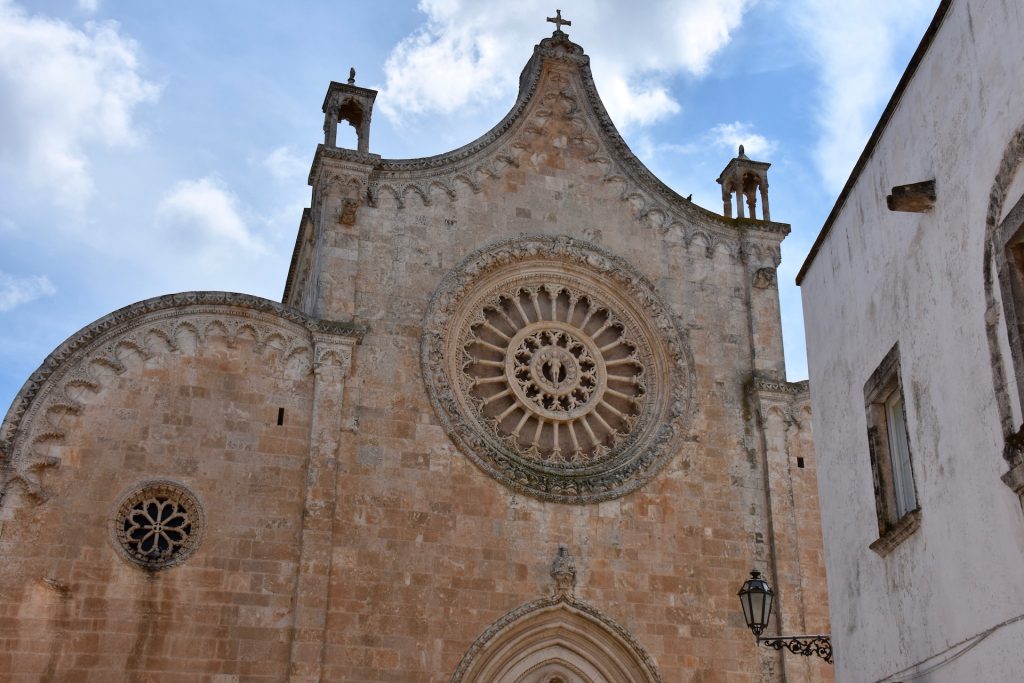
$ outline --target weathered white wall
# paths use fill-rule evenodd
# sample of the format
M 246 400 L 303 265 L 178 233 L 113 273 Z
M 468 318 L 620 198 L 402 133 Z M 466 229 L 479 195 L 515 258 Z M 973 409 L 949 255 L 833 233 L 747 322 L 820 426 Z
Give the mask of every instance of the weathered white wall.
M 1024 563 L 1024 518 L 1018 498 L 999 478 L 1008 469 L 1001 455 L 1002 441 L 985 330 L 985 301 L 982 272 L 986 212 L 993 180 L 1011 134 L 1024 123 L 1024 4 L 1018 0 L 956 0 L 802 284 L 831 613 L 838 681 L 878 681 L 1024 611 L 1024 587 L 1017 578 Z M 921 528 L 883 559 L 867 547 L 878 537 L 863 392 L 866 381 L 895 342 L 899 348 L 914 471 L 922 515 Z M 919 681 L 1021 680 L 1023 621 L 994 632 L 983 644 Z M 937 206 L 927 214 L 888 212 L 885 199 L 893 186 L 936 178 Z M 930 666 L 956 653 L 957 649 L 925 664 Z

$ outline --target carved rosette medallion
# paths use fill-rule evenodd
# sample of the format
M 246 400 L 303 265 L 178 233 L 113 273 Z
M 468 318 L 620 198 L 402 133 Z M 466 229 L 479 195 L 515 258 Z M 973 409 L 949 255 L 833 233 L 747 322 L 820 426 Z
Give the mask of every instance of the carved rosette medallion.
M 672 455 L 688 409 L 691 365 L 684 340 L 667 308 L 661 304 L 651 284 L 625 262 L 589 243 L 565 237 L 530 236 L 504 241 L 473 253 L 446 277 L 435 294 L 426 319 L 422 351 L 423 370 L 429 394 L 449 435 L 478 466 L 510 487 L 543 499 L 569 503 L 587 503 L 618 497 L 645 483 Z

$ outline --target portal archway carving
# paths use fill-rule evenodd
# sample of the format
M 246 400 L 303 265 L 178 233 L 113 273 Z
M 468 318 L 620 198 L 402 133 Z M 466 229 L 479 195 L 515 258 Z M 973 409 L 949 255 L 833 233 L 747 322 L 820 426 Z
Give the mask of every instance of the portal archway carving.
M 661 678 L 649 655 L 626 630 L 591 606 L 565 594 L 529 603 L 509 613 L 490 626 L 467 651 L 452 678 L 451 683 L 590 683 L 661 683 Z

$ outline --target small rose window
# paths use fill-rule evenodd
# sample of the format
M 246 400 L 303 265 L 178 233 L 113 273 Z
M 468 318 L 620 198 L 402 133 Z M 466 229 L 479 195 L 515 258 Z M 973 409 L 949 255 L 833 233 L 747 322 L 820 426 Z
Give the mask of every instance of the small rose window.
M 114 520 L 113 532 L 117 546 L 125 557 L 135 563 L 150 569 L 159 569 L 175 565 L 183 561 L 195 550 L 200 538 L 203 520 L 202 509 L 196 497 L 181 485 L 172 481 L 144 482 L 123 497 Z

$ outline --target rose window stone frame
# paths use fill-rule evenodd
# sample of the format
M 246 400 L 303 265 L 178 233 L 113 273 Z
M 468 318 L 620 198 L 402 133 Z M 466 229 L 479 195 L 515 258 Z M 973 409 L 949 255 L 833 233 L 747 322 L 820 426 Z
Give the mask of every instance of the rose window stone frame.
M 110 519 L 110 540 L 121 557 L 133 564 L 149 570 L 160 570 L 181 564 L 193 554 L 200 544 L 205 527 L 205 510 L 197 495 L 184 485 L 173 480 L 156 479 L 138 482 L 120 496 Z
M 554 502 L 585 504 L 619 497 L 645 484 L 678 452 L 690 411 L 693 364 L 685 335 L 651 283 L 625 260 L 593 244 L 566 236 L 530 235 L 498 241 L 473 252 L 443 278 L 428 307 L 421 346 L 421 366 L 429 397 L 446 433 L 477 466 L 513 490 Z

